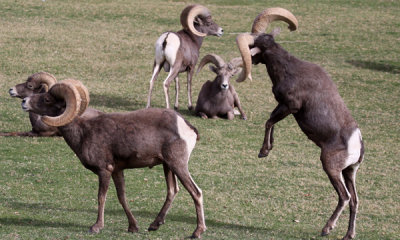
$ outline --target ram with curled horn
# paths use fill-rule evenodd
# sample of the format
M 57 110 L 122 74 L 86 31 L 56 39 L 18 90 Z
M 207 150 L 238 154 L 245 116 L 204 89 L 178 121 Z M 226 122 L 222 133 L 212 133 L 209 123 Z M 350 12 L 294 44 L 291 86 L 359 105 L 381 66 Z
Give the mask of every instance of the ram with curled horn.
M 357 171 L 363 159 L 364 153 L 364 146 L 359 127 L 340 95 L 335 84 L 323 68 L 316 64 L 301 60 L 292 55 L 275 42 L 274 38 L 281 30 L 276 28 L 269 34 L 263 33 L 269 22 L 276 20 L 288 21 L 290 30 L 295 30 L 297 26 L 297 21 L 289 11 L 280 9 L 283 14 L 271 14 L 272 10 L 267 9 L 255 19 L 251 34 L 241 34 L 236 38 L 244 62 L 245 72 L 237 81 L 242 81 L 251 77 L 251 65 L 260 63 L 265 65 L 269 76 L 272 82 L 272 91 L 278 104 L 265 124 L 264 140 L 258 156 L 267 157 L 273 147 L 273 133 L 274 125 L 289 115 L 293 115 L 302 131 L 321 149 L 320 159 L 323 167 L 339 197 L 338 205 L 322 230 L 322 235 L 326 235 L 331 232 L 345 207 L 349 204 L 350 210 L 348 229 L 343 239 L 346 240 L 354 238 L 356 233 L 355 229 L 358 204 L 358 199 L 355 180 Z
M 55 77 L 51 74 L 47 72 L 39 72 L 29 76 L 25 82 L 18 84 L 8 90 L 11 97 L 15 97 L 23 99 L 26 97 L 32 96 L 34 94 L 47 92 L 57 81 Z M 44 123 L 41 116 L 32 112 L 29 112 L 29 116 L 30 122 L 32 129 L 28 132 L 0 132 L 0 136 L 17 136 L 40 137 L 44 137 L 61 136 L 58 130 L 56 127 L 50 126 Z M 102 112 L 92 108 L 87 108 L 82 117 L 88 118 L 96 116 Z
M 187 83 L 188 105 L 188 109 L 192 111 L 192 79 L 199 56 L 199 51 L 202 45 L 204 37 L 212 35 L 220 37 L 223 33 L 223 29 L 216 24 L 213 20 L 210 12 L 206 7 L 196 4 L 187 6 L 181 13 L 180 19 L 183 29 L 177 32 L 165 32 L 159 37 L 155 44 L 155 56 L 152 75 L 148 95 L 146 108 L 151 107 L 151 98 L 153 86 L 162 67 L 168 74 L 163 83 L 163 87 L 166 105 L 166 108 L 170 108 L 169 97 L 169 87 L 172 81 L 175 80 L 175 99 L 174 108 L 178 110 L 179 104 L 178 100 L 179 96 L 179 82 L 178 73 L 187 72 Z
M 237 107 L 241 115 L 242 119 L 246 120 L 247 117 L 243 110 L 237 93 L 234 87 L 230 82 L 231 77 L 240 72 L 242 66 L 242 62 L 241 58 L 234 58 L 229 63 L 225 63 L 223 59 L 219 56 L 214 54 L 209 54 L 202 59 L 198 67 L 197 74 L 207 63 L 211 63 L 214 65 L 210 65 L 210 70 L 217 74 L 217 75 L 213 81 L 208 81 L 204 83 L 199 93 L 199 94 L 195 110 L 195 114 L 205 119 L 223 117 L 232 120 L 236 111 L 235 107 Z
M 179 189 L 177 179 L 181 182 L 190 194 L 194 202 L 197 218 L 197 226 L 192 236 L 199 239 L 206 228 L 204 216 L 202 191 L 193 180 L 188 170 L 188 163 L 191 153 L 195 146 L 196 142 L 199 138 L 197 129 L 172 109 L 144 109 L 126 113 L 104 113 L 92 118 L 86 119 L 82 116 L 89 103 L 89 92 L 80 81 L 69 79 L 54 84 L 48 92 L 33 95 L 24 99 L 22 105 L 24 110 L 41 115 L 45 123 L 57 128 L 67 143 L 77 156 L 85 167 L 97 175 L 99 180 L 98 199 L 98 213 L 96 223 L 90 227 L 90 232 L 97 233 L 104 227 L 104 209 L 107 191 L 111 177 L 113 179 L 119 201 L 123 208 L 128 219 L 128 232 L 138 232 L 138 222 L 127 205 L 123 169 L 151 167 L 162 163 L 167 184 L 167 197 L 159 213 L 149 227 L 148 231 L 157 230 L 165 221 L 166 215 Z

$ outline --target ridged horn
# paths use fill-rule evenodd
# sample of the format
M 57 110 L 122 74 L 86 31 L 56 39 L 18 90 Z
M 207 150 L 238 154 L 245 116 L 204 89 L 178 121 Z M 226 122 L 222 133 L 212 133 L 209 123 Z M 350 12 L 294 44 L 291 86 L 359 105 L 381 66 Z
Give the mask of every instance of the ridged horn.
M 241 82 L 248 78 L 252 80 L 251 72 L 252 66 L 252 60 L 250 51 L 249 46 L 254 45 L 254 38 L 256 37 L 248 33 L 242 33 L 237 36 L 236 40 L 243 62 L 243 64 L 242 62 L 244 68 L 236 81 Z
M 51 74 L 46 72 L 38 72 L 28 77 L 28 80 L 31 79 L 31 81 L 36 83 L 38 85 L 44 84 L 44 86 L 46 87 L 46 91 L 47 93 L 48 89 L 52 87 L 57 81 L 55 77 Z
M 207 64 L 211 62 L 219 68 L 220 68 L 225 65 L 225 63 L 223 59 L 219 56 L 215 54 L 209 54 L 205 56 L 204 56 L 201 61 L 198 67 L 197 72 L 197 73 L 200 72 L 203 67 Z
M 251 32 L 256 34 L 265 32 L 268 26 L 271 22 L 280 20 L 285 22 L 289 24 L 288 28 L 289 28 L 291 32 L 296 30 L 298 26 L 298 22 L 295 16 L 289 11 L 283 8 L 282 8 L 276 7 L 278 8 L 268 8 L 266 9 L 257 16 L 253 22 L 252 28 Z
M 206 7 L 203 6 L 198 4 L 193 4 L 195 5 L 190 5 L 185 8 L 182 12 L 180 18 L 181 23 L 184 29 L 188 30 L 194 34 L 201 37 L 204 37 L 208 34 L 197 31 L 194 26 L 194 20 L 196 16 L 200 15 L 205 16 L 209 16 L 211 15 L 209 11 Z
M 57 98 L 63 99 L 66 103 L 66 107 L 64 112 L 60 115 L 55 117 L 45 116 L 42 117 L 42 121 L 48 125 L 53 126 L 60 127 L 58 126 L 63 126 L 73 121 L 73 120 L 77 115 L 80 109 L 80 104 L 81 100 L 80 95 L 77 89 L 74 85 L 64 81 L 60 81 L 54 85 L 50 88 L 49 93 Z
M 82 115 L 85 111 L 89 104 L 90 100 L 89 96 L 89 92 L 87 88 L 85 87 L 81 81 L 73 79 L 65 79 L 67 80 L 63 80 L 63 82 L 66 82 L 71 84 L 75 86 L 79 93 L 81 98 L 80 109 L 78 113 L 78 116 Z

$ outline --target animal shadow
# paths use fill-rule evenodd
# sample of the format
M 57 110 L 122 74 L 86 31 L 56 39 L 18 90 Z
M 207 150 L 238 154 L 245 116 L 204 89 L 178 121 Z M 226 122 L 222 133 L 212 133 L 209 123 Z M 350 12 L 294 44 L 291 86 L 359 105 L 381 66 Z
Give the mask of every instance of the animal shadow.
M 358 60 L 347 60 L 346 62 L 354 66 L 362 68 L 385 72 L 396 74 L 400 74 L 400 63 L 395 64 L 397 63 L 386 61 L 377 61 L 377 62 Z

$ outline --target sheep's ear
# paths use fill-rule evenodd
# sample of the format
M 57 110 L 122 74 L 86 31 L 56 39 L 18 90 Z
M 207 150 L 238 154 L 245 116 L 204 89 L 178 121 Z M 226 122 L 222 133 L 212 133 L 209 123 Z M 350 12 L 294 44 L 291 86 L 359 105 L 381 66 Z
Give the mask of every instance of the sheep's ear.
M 275 28 L 272 30 L 270 34 L 275 38 L 276 36 L 280 34 L 281 30 L 280 26 L 279 28 L 278 26 L 277 28 Z
M 195 23 L 199 25 L 203 25 L 203 21 L 198 15 L 196 18 L 195 16 L 194 23 Z
M 213 65 L 209 65 L 209 69 L 213 72 L 217 74 L 218 74 L 218 68 L 217 67 Z

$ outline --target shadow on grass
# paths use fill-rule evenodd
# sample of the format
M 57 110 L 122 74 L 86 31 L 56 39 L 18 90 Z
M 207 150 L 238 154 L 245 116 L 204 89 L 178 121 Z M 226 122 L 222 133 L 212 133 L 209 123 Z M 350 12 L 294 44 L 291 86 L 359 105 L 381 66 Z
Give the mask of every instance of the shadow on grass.
M 133 101 L 128 98 L 120 96 L 107 95 L 91 94 L 90 97 L 91 107 L 99 106 L 103 106 L 109 108 L 118 109 L 118 111 L 131 111 L 139 109 L 144 107 L 146 103 L 142 102 Z
M 0 225 L 21 226 L 49 227 L 58 228 L 66 228 L 81 232 L 83 228 L 86 229 L 90 226 L 64 222 L 46 221 L 32 218 L 22 217 L 14 216 L 16 217 L 0 217 Z M 59 212 L 76 212 L 83 213 L 81 212 L 91 213 L 95 215 L 97 214 L 97 209 L 89 209 L 63 208 L 52 206 L 52 204 L 43 202 L 41 203 L 33 203 L 19 202 L 9 198 L 1 198 L 0 201 L 7 203 L 6 206 L 15 210 L 19 210 L 20 212 L 24 209 L 28 209 L 44 211 L 52 210 Z M 207 218 L 206 221 L 208 228 L 217 228 L 237 230 L 246 230 L 265 233 L 272 231 L 271 228 L 249 226 L 236 224 L 226 223 L 225 222 Z M 168 222 L 179 222 L 196 224 L 197 220 L 195 215 L 195 211 L 189 213 L 194 216 L 169 214 L 165 217 Z M 158 215 L 158 212 L 139 210 L 138 211 L 132 210 L 134 216 L 153 219 Z M 121 209 L 105 210 L 105 215 L 126 216 L 121 206 Z
M 82 232 L 82 229 L 85 229 L 89 226 L 72 223 L 64 222 L 59 222 L 40 220 L 32 218 L 28 218 L 24 217 L 25 218 L 11 217 L 0 217 L 0 225 L 7 226 L 5 225 L 12 226 L 23 226 L 40 227 L 44 227 L 49 228 L 47 227 L 56 228 L 67 228 L 77 232 Z
M 375 62 L 359 60 L 347 60 L 346 62 L 354 66 L 362 68 L 370 69 L 372 70 L 386 72 L 396 74 L 400 74 L 400 63 L 396 64 L 392 62 L 379 61 Z

